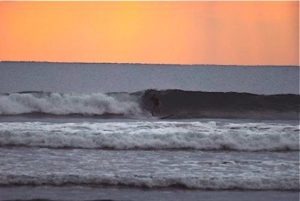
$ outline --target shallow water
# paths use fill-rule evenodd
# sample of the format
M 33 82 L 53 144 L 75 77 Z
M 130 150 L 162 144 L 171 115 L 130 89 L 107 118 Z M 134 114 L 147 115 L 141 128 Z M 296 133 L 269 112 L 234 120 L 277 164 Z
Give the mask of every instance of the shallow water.
M 62 119 L 52 118 L 38 119 L 22 117 L 14 118 L 1 118 L 0 130 L 0 199 L 5 200 L 43 198 L 53 200 L 91 200 L 100 199 L 123 200 L 141 200 L 146 196 L 151 200 L 202 200 L 253 200 L 298 200 L 299 186 L 299 126 L 297 121 L 261 121 L 249 120 L 199 119 L 164 121 L 154 119 L 150 120 L 100 119 L 76 118 Z
M 84 185 L 117 185 L 122 186 L 145 187 L 151 188 L 156 187 L 173 187 L 197 189 L 210 189 L 214 190 L 227 189 L 260 190 L 299 190 L 298 177 L 298 169 L 299 165 L 297 152 L 275 153 L 219 152 L 187 151 L 112 151 L 102 150 L 68 149 L 26 148 L 1 148 L 0 171 L 0 184 L 5 185 L 65 185 L 69 184 Z
M 13 187 L 0 187 L 1 201 L 11 201 L 15 200 L 24 201 L 32 201 L 35 199 L 44 199 L 50 201 L 56 200 L 65 201 L 139 201 L 143 200 L 152 201 L 163 201 L 167 200 L 174 201 L 240 201 L 247 201 L 299 201 L 299 192 L 281 191 L 207 191 L 197 190 L 175 189 L 149 189 L 131 188 L 109 187 L 74 186 L 52 187 L 54 186 L 40 186 L 36 187 L 28 186 L 15 186 Z

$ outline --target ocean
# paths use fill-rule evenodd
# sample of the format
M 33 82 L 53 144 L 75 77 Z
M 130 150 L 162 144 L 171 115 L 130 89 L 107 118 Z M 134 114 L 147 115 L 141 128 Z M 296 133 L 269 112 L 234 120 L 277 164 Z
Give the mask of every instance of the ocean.
M 44 200 L 56 201 L 61 200 L 128 200 L 132 201 L 143 200 L 172 200 L 176 201 L 187 200 L 195 201 L 202 200 L 277 200 L 294 201 L 299 200 L 299 130 L 299 94 L 283 93 L 288 88 L 283 87 L 278 95 L 264 93 L 264 91 L 253 91 L 241 88 L 235 92 L 217 92 L 219 85 L 211 93 L 196 91 L 186 87 L 179 90 L 141 90 L 116 93 L 110 89 L 106 92 L 83 92 L 85 85 L 80 85 L 81 91 L 71 90 L 68 82 L 58 90 L 41 87 L 45 81 L 39 77 L 39 84 L 23 88 L 33 80 L 27 77 L 18 84 L 8 84 L 6 89 L 3 85 L 0 97 L 0 201 L 24 200 Z M 0 66 L 2 71 L 8 74 L 21 72 Z M 261 88 L 271 90 L 272 86 L 266 83 Z M 292 93 L 297 86 L 287 86 Z M 33 65 L 28 71 L 38 67 Z M 290 71 L 299 70 L 291 67 Z M 278 68 L 278 74 L 283 73 Z

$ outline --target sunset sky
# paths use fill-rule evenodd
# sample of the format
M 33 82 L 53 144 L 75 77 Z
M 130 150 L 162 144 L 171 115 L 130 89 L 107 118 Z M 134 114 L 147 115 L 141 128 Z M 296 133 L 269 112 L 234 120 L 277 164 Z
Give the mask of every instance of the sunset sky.
M 0 61 L 44 61 L 67 62 L 138 63 L 191 64 L 225 64 L 248 65 L 299 65 L 299 2 L 219 2 L 214 2 L 0 2 Z

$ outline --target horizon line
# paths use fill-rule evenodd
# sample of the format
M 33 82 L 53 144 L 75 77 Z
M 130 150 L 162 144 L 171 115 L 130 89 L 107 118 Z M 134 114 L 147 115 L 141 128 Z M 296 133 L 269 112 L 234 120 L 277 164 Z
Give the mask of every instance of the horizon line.
M 0 63 L 44 63 L 63 64 L 106 64 L 111 65 L 109 64 L 126 65 L 158 65 L 169 66 L 173 65 L 182 66 L 214 66 L 231 67 L 229 66 L 236 67 L 259 67 L 257 66 L 264 67 L 300 67 L 300 65 L 291 65 L 283 64 L 285 65 L 277 64 L 258 64 L 254 65 L 248 64 L 186 64 L 166 63 L 149 63 L 135 62 L 129 63 L 131 62 L 95 62 L 75 61 L 28 61 L 22 60 L 18 61 L 6 60 L 0 60 Z

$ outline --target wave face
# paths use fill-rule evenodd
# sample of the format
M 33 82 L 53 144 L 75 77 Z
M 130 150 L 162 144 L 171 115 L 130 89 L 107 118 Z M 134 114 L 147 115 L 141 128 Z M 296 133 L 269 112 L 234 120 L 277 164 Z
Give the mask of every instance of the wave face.
M 62 148 L 112 149 L 120 150 L 127 149 L 149 149 L 153 150 L 166 149 L 183 149 L 206 150 L 225 150 L 248 151 L 285 151 L 290 150 L 294 151 L 299 150 L 299 126 L 275 123 L 217 123 L 213 121 L 207 122 L 185 122 L 159 121 L 145 122 L 115 122 L 93 123 L 52 123 L 42 122 L 0 123 L 0 146 L 14 146 L 37 147 Z
M 71 115 L 99 116 L 140 117 L 150 117 L 151 115 L 160 118 L 240 118 L 263 119 L 299 119 L 300 105 L 300 96 L 288 94 L 284 95 L 259 95 L 243 93 L 203 92 L 199 92 L 176 90 L 164 90 L 160 91 L 154 90 L 147 90 L 142 92 L 130 93 L 116 93 L 72 94 L 37 92 L 25 92 L 0 95 L 0 115 L 21 115 L 26 114 Z
M 163 116 L 174 118 L 239 118 L 262 119 L 299 119 L 300 105 L 300 96 L 298 95 L 287 94 L 283 95 L 258 95 L 254 94 L 229 92 L 225 93 L 221 92 L 205 92 L 193 91 L 171 90 L 158 91 L 156 90 L 147 90 L 144 94 L 142 98 L 143 107 L 150 111 L 156 116 Z M 155 104 L 160 106 L 155 108 Z M 153 100 L 157 100 L 156 104 Z
M 125 93 L 112 94 L 112 95 L 100 93 L 88 94 L 65 94 L 57 93 L 35 92 L 29 93 L 14 93 L 0 96 L 0 115 L 15 115 L 35 113 L 40 113 L 58 115 L 70 115 L 74 114 L 85 115 L 122 115 L 126 116 L 127 115 L 132 116 L 141 114 L 141 109 L 135 96 L 131 96 Z

